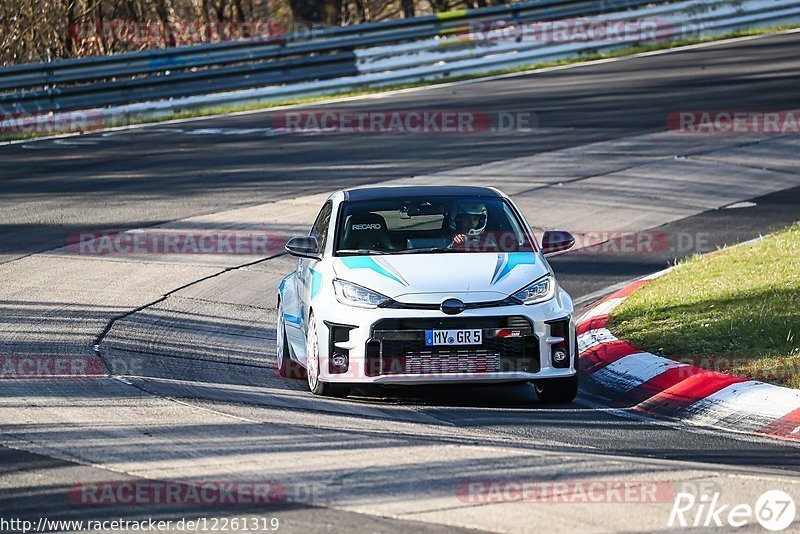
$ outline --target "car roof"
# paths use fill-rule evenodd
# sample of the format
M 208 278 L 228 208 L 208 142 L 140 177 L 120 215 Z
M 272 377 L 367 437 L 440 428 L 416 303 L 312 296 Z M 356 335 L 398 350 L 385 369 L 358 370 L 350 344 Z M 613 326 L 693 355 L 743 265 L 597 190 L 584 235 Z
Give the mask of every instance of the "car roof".
M 344 190 L 344 201 L 354 201 L 387 199 L 430 195 L 455 196 L 488 197 L 500 198 L 501 194 L 493 188 L 472 186 L 383 186 Z

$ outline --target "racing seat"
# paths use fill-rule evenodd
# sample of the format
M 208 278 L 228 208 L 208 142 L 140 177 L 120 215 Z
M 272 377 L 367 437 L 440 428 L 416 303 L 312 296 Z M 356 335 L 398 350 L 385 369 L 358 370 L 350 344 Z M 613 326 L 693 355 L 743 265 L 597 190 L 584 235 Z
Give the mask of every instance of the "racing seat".
M 445 215 L 442 220 L 441 228 L 437 230 L 426 230 L 423 235 L 419 235 L 407 239 L 406 245 L 408 249 L 424 248 L 441 247 L 441 248 L 448 247 L 452 241 L 453 235 L 447 224 L 447 216 Z
M 364 249 L 382 251 L 394 250 L 386 225 L 385 219 L 380 215 L 373 213 L 359 215 L 355 215 L 350 218 L 345 229 L 342 246 L 343 249 Z

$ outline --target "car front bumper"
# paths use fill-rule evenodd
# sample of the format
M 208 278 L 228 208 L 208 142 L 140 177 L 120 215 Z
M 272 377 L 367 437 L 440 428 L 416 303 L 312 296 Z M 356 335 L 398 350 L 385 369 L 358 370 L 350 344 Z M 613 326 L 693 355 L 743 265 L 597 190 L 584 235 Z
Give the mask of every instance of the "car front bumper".
M 491 382 L 514 382 L 574 376 L 576 351 L 575 327 L 570 299 L 564 293 L 567 306 L 555 298 L 547 302 L 530 306 L 516 305 L 466 310 L 458 315 L 447 315 L 438 310 L 398 309 L 389 308 L 363 309 L 337 304 L 316 315 L 320 343 L 320 379 L 325 382 L 342 383 L 413 384 Z M 464 328 L 483 330 L 483 344 L 475 345 L 430 347 L 424 344 L 424 331 L 430 329 L 459 329 Z M 555 348 L 565 349 L 568 355 L 567 361 L 556 362 L 553 357 Z M 335 365 L 344 357 L 347 366 Z

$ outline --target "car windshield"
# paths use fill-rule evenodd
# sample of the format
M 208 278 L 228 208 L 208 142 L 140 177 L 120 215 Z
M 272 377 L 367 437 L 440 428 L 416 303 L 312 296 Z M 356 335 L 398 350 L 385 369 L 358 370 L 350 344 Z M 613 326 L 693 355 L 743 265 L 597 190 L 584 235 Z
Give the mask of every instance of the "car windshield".
M 500 197 L 427 196 L 420 197 L 348 202 L 343 204 L 337 235 L 336 255 L 399 254 L 463 252 L 529 252 L 534 250 L 522 223 L 508 203 Z

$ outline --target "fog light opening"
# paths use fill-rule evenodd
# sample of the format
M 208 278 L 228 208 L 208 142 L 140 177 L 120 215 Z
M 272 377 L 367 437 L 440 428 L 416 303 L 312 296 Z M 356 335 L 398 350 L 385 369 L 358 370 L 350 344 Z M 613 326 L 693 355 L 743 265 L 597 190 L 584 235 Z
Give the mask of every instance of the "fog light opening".
M 332 356 L 332 363 L 334 367 L 339 368 L 346 368 L 348 364 L 348 359 L 346 355 L 337 353 Z
M 350 337 L 350 333 L 357 327 L 350 325 L 346 325 L 333 323 L 325 321 L 330 330 L 328 366 L 328 372 L 332 374 L 344 374 L 348 372 L 349 366 L 349 355 L 350 349 L 344 347 L 349 347 Z
M 570 317 L 562 318 L 546 322 L 550 330 L 549 334 L 554 342 L 551 346 L 551 363 L 554 368 L 564 369 L 570 367 L 570 355 L 571 351 L 570 342 L 572 338 L 570 328 Z

